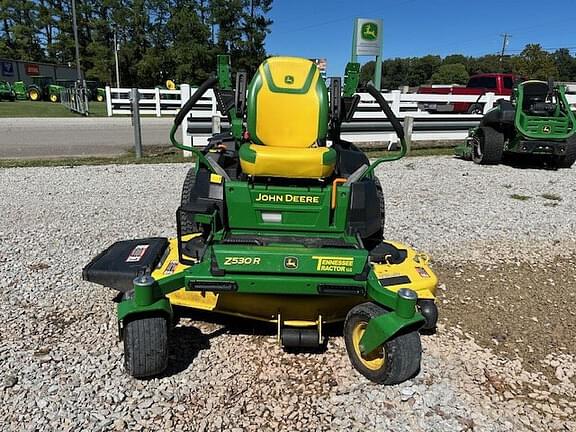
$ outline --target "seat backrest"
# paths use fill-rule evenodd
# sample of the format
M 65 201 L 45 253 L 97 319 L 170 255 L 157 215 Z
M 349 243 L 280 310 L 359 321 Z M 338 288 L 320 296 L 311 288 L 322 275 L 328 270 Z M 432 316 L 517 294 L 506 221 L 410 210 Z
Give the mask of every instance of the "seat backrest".
M 523 96 L 523 104 L 522 108 L 525 112 L 529 112 L 533 104 L 538 103 L 545 102 L 549 92 L 549 87 L 547 83 L 542 81 L 528 81 L 521 84 L 522 88 Z
M 251 140 L 257 144 L 278 147 L 306 148 L 326 137 L 328 125 L 328 97 L 326 85 L 315 64 L 308 59 L 289 57 L 271 57 L 263 62 L 252 80 L 248 89 L 247 106 L 247 125 Z

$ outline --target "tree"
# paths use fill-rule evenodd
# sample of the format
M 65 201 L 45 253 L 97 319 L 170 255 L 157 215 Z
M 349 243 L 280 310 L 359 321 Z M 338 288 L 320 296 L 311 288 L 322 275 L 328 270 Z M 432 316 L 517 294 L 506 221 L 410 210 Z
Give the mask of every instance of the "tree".
M 451 64 L 460 64 L 467 65 L 468 61 L 468 58 L 463 55 L 459 54 L 453 54 L 447 56 L 442 60 L 442 64 L 444 65 Z
M 558 70 L 551 54 L 543 50 L 539 44 L 528 44 L 515 61 L 514 70 L 516 74 L 527 79 L 539 79 L 546 80 L 550 78 L 558 76 Z
M 513 57 L 506 56 L 501 60 L 499 55 L 487 55 L 476 58 L 471 58 L 467 63 L 467 72 L 472 75 L 483 73 L 495 73 L 499 72 L 506 73 L 513 73 Z
M 555 77 L 560 81 L 576 81 L 576 58 L 571 56 L 570 52 L 567 48 L 562 48 L 553 53 L 554 62 L 558 71 L 558 75 Z
M 445 64 L 439 67 L 439 69 L 433 74 L 431 79 L 432 83 L 437 84 L 466 84 L 469 78 L 466 68 L 463 64 L 456 63 L 452 64 Z

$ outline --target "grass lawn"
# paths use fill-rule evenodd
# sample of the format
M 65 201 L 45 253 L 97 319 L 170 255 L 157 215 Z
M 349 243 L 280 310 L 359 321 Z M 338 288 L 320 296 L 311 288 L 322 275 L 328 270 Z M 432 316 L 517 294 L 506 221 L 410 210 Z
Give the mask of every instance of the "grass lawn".
M 3 101 L 0 104 L 0 118 L 19 117 L 81 117 L 81 115 L 69 111 L 66 107 L 59 103 L 53 103 L 45 101 L 36 102 L 30 101 L 17 101 L 13 102 Z M 89 106 L 90 112 L 90 116 L 95 117 L 103 117 L 107 115 L 105 102 L 90 102 Z
M 68 166 L 93 165 L 124 164 L 143 164 L 166 163 L 190 163 L 194 161 L 194 157 L 183 157 L 182 152 L 174 148 L 170 148 L 157 146 L 147 146 L 141 159 L 137 160 L 133 151 L 127 152 L 123 155 L 115 157 L 89 157 L 46 159 L 0 159 L 0 168 L 29 167 Z M 413 149 L 407 157 L 448 155 L 452 155 L 454 151 L 450 148 L 431 148 L 427 149 Z M 385 154 L 387 152 L 377 151 L 365 153 L 371 158 L 376 158 Z

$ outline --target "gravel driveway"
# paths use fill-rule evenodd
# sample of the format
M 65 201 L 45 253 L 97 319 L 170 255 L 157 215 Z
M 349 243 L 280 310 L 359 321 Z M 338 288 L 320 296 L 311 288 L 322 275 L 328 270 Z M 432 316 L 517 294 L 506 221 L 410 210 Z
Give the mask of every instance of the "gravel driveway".
M 192 316 L 175 329 L 178 342 L 171 345 L 170 368 L 162 378 L 139 382 L 123 373 L 121 344 L 117 343 L 113 291 L 81 281 L 81 268 L 95 254 L 114 241 L 125 238 L 173 234 L 180 187 L 188 166 L 180 164 L 16 169 L 0 169 L 0 429 L 14 431 L 171 430 L 260 430 L 523 431 L 576 431 L 575 341 L 565 341 L 565 349 L 541 361 L 556 371 L 552 377 L 525 367 L 523 356 L 507 356 L 473 337 L 464 326 L 443 324 L 436 335 L 425 336 L 422 371 L 416 378 L 397 387 L 381 387 L 367 381 L 351 369 L 341 337 L 332 337 L 324 354 L 288 354 L 277 347 L 271 330 L 238 323 L 242 332 L 224 322 L 198 322 Z M 573 259 L 576 251 L 576 169 L 555 171 L 478 166 L 448 157 L 412 158 L 384 165 L 379 171 L 387 198 L 387 237 L 409 243 L 431 255 L 440 269 L 462 265 L 488 273 L 492 264 L 532 267 L 538 263 Z M 441 284 L 441 302 L 466 289 L 472 278 Z M 564 284 L 558 295 L 574 295 L 576 288 L 573 278 Z

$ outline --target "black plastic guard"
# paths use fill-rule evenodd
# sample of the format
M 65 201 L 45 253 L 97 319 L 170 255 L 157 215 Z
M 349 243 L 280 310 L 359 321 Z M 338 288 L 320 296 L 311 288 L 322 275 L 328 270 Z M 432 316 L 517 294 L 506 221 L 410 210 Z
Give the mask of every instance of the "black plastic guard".
M 131 290 L 133 286 L 133 279 L 137 276 L 152 272 L 164 255 L 169 243 L 167 238 L 156 237 L 140 239 L 120 241 L 113 244 L 91 260 L 89 264 L 84 267 L 82 274 L 84 280 L 92 282 L 124 292 Z

